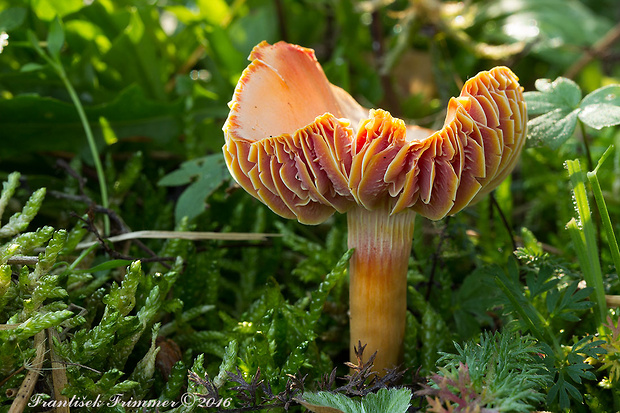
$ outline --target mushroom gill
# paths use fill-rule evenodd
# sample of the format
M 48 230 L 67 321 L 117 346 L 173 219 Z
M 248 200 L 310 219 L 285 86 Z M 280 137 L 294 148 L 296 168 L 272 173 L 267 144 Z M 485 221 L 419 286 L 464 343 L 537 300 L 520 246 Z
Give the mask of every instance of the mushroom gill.
M 349 247 L 356 249 L 350 263 L 351 346 L 359 341 L 367 343 L 369 352 L 379 351 L 374 366 L 378 370 L 396 365 L 401 357 L 406 313 L 406 273 L 412 238 L 415 213 L 436 220 L 459 211 L 496 187 L 513 169 L 525 140 L 526 111 L 521 88 L 515 74 L 506 67 L 498 67 L 478 74 L 466 82 L 459 97 L 450 99 L 443 129 L 435 131 L 407 124 L 383 110 L 365 110 L 344 90 L 329 83 L 312 50 L 282 42 L 272 45 L 262 42 L 250 54 L 250 64 L 243 73 L 229 105 L 231 110 L 224 127 L 225 136 L 224 155 L 231 174 L 245 190 L 285 218 L 294 218 L 305 224 L 320 224 L 336 211 L 348 214 Z

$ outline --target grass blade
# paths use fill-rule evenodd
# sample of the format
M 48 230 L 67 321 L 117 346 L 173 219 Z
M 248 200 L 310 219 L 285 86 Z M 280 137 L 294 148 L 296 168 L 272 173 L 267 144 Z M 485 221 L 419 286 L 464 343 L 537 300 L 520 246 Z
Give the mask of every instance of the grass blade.
M 593 300 L 598 309 L 599 326 L 604 321 L 607 313 L 605 298 L 605 294 L 601 270 L 594 226 L 586 192 L 585 187 L 584 172 L 580 164 L 579 160 L 569 160 L 564 164 L 568 170 L 570 179 L 573 189 L 574 200 L 579 220 L 579 224 L 574 218 L 566 225 L 571 237 L 576 250 L 578 259 L 587 285 L 594 288 L 594 295 Z

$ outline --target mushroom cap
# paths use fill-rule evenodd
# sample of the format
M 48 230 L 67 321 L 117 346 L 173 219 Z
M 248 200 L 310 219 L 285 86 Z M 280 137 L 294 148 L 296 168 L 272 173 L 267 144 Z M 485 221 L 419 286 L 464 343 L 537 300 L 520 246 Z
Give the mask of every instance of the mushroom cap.
M 281 216 L 309 224 L 321 223 L 335 212 L 345 212 L 356 204 L 370 210 L 377 208 L 388 199 L 392 214 L 410 208 L 433 220 L 455 213 L 495 188 L 513 169 L 525 141 L 527 115 L 521 87 L 515 74 L 504 66 L 480 73 L 466 82 L 459 97 L 450 99 L 443 128 L 437 132 L 406 123 L 383 110 L 365 110 L 344 90 L 329 83 L 312 50 L 283 42 L 272 45 L 262 42 L 254 48 L 249 58 L 251 62 L 240 78 L 229 106 L 231 110 L 223 128 L 226 142 L 223 151 L 230 173 L 243 188 Z

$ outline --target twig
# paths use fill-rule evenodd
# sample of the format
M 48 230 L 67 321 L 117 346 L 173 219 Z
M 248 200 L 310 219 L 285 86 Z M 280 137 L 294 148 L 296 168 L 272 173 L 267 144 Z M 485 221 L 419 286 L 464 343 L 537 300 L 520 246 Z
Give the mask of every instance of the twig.
M 288 33 L 286 25 L 286 18 L 284 8 L 281 0 L 275 0 L 275 6 L 277 14 L 278 24 L 280 31 L 280 36 L 282 41 L 288 41 Z
M 373 40 L 373 52 L 377 61 L 377 65 L 380 66 L 385 58 L 385 49 L 383 31 L 381 17 L 378 11 L 374 11 L 372 15 L 371 32 Z M 389 75 L 385 73 L 380 72 L 380 79 L 382 87 L 385 93 L 385 100 L 392 113 L 401 114 L 402 112 L 400 104 L 396 93 L 394 89 L 394 85 Z
M 605 298 L 606 302 L 608 307 L 611 307 L 620 308 L 620 295 L 606 295 Z
M 165 86 L 165 93 L 171 93 L 174 89 L 176 82 L 177 76 L 180 75 L 187 74 L 197 63 L 200 59 L 205 53 L 205 47 L 202 45 L 198 45 L 187 60 L 175 73 L 168 81 Z
M 101 245 L 107 254 L 111 257 L 116 259 L 131 260 L 129 261 L 139 260 L 143 262 L 160 262 L 169 269 L 172 268 L 163 262 L 165 261 L 173 261 L 177 258 L 173 257 L 160 257 L 154 256 L 147 258 L 146 257 L 138 258 L 125 255 L 120 253 L 109 246 L 106 241 L 100 234 L 96 227 L 90 218 L 83 218 L 74 214 L 75 217 L 83 222 L 87 225 L 88 230 L 94 234 L 98 241 L 94 243 L 89 246 L 90 247 L 97 244 Z
M 114 210 L 96 204 L 86 193 L 84 187 L 84 179 L 64 161 L 58 162 L 58 166 L 64 169 L 71 176 L 78 180 L 81 195 L 71 195 L 56 191 L 50 191 L 50 195 L 63 199 L 69 199 L 86 203 L 96 212 L 105 213 L 109 220 L 113 221 L 122 233 L 130 232 L 129 228 L 121 218 Z M 138 246 L 152 257 L 156 257 L 157 254 L 140 241 L 136 239 L 135 244 Z M 169 265 L 163 264 L 166 268 L 170 269 Z
M 431 292 L 431 286 L 434 281 L 434 277 L 440 254 L 442 246 L 444 241 L 447 236 L 446 232 L 447 232 L 448 225 L 451 217 L 449 215 L 445 220 L 445 225 L 441 232 L 439 241 L 436 249 L 434 253 L 433 252 L 432 265 L 426 290 L 425 299 L 428 300 Z
M 0 382 L 0 388 L 2 388 L 11 378 L 25 369 L 25 366 L 22 365 L 22 366 L 10 374 L 4 379 L 1 381 Z
M 504 213 L 496 199 L 492 191 L 489 195 L 491 200 L 492 206 L 499 212 L 500 218 L 510 237 L 512 245 L 512 252 L 516 251 L 517 247 L 515 240 L 515 237 Z
M 85 195 L 85 185 L 86 179 L 77 173 L 64 159 L 58 158 L 56 162 L 57 166 L 62 169 L 66 172 L 78 182 L 79 189 L 81 194 Z
M 53 344 L 53 338 L 59 339 L 58 332 L 52 328 L 47 329 L 49 339 L 50 355 L 52 371 L 52 380 L 54 392 L 54 400 L 61 402 L 56 409 L 56 413 L 69 413 L 68 398 L 61 393 L 68 383 L 66 372 L 66 368 L 56 353 Z
M 139 238 L 156 239 L 181 239 L 197 241 L 198 240 L 215 240 L 238 241 L 266 241 L 268 237 L 277 237 L 281 236 L 280 234 L 264 233 L 240 233 L 232 232 L 228 233 L 210 232 L 173 231 L 143 230 L 126 233 L 120 235 L 107 238 L 106 241 L 113 243 L 129 240 L 134 240 Z M 97 243 L 93 241 L 91 242 L 84 242 L 77 245 L 76 249 L 82 249 L 87 248 Z
M 36 265 L 38 262 L 38 256 L 14 256 L 9 258 L 8 257 L 7 264 L 12 265 Z
M 569 78 L 574 78 L 589 62 L 598 57 L 607 49 L 620 39 L 620 23 L 617 23 L 608 33 L 593 45 L 592 49 L 587 51 L 584 55 L 569 67 L 563 76 Z
M 36 355 L 31 367 L 29 368 L 25 378 L 20 387 L 16 397 L 11 406 L 9 411 L 13 413 L 19 413 L 23 412 L 32 394 L 39 375 L 40 373 L 45 353 L 45 331 L 41 331 L 34 335 L 34 343 L 36 350 Z

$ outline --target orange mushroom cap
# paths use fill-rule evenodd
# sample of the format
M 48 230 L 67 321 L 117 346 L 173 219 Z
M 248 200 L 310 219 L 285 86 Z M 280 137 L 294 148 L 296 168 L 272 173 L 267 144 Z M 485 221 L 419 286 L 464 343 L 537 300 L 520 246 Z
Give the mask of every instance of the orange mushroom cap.
M 389 196 L 392 214 L 409 208 L 433 220 L 455 213 L 496 187 L 512 171 L 525 140 L 527 116 L 521 87 L 515 74 L 504 66 L 480 73 L 466 82 L 459 97 L 450 100 L 443 128 L 437 132 L 404 123 L 383 110 L 365 110 L 344 90 L 329 83 L 312 50 L 283 42 L 272 45 L 262 41 L 250 54 L 251 63 L 242 74 L 229 105 L 231 110 L 224 126 L 225 137 L 224 154 L 230 173 L 245 190 L 263 202 L 279 215 L 309 224 L 321 223 L 336 211 L 345 212 L 356 204 L 372 211 Z

